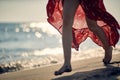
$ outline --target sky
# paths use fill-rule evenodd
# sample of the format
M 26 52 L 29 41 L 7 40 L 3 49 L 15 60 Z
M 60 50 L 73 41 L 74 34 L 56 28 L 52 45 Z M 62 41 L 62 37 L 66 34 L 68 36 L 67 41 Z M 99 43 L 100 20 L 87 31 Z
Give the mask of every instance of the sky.
M 46 8 L 47 0 L 0 0 L 0 22 L 22 22 L 26 21 L 24 22 L 28 21 L 26 22 L 33 21 L 45 21 L 47 17 L 46 14 Z
M 0 22 L 46 22 L 47 17 L 46 14 L 46 5 L 48 0 L 0 0 Z M 104 0 L 105 5 L 107 9 L 107 11 L 109 11 L 120 23 L 120 14 L 119 16 L 120 12 L 120 0 Z

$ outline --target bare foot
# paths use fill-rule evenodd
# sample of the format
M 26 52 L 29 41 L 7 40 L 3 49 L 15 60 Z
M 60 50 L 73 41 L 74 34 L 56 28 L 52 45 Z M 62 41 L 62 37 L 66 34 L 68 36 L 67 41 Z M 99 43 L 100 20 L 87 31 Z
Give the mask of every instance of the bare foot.
M 105 56 L 103 60 L 103 61 L 105 65 L 109 64 L 112 58 L 112 52 L 113 48 L 111 46 L 109 49 L 105 51 Z
M 60 75 L 64 73 L 65 72 L 71 72 L 72 70 L 71 65 L 67 66 L 63 66 L 60 70 L 54 72 L 56 73 L 53 73 L 57 76 L 58 75 Z

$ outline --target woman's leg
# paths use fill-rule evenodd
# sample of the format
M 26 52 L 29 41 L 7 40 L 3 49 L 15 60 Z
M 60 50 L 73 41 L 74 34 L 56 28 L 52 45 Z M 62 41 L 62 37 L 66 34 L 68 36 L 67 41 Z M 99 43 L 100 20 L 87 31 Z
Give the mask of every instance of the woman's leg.
M 108 64 L 111 60 L 112 58 L 112 48 L 109 44 L 109 40 L 108 42 L 107 37 L 105 33 L 102 28 L 98 26 L 96 21 L 92 20 L 87 17 L 86 18 L 87 24 L 90 30 L 95 34 L 96 34 L 101 41 L 103 45 L 103 49 L 105 50 L 105 56 L 103 60 L 104 64 Z
M 64 63 L 62 67 L 61 66 L 60 70 L 56 71 L 55 74 L 55 75 L 59 75 L 65 72 L 70 72 L 71 70 L 71 61 L 70 63 L 71 59 L 71 51 L 72 37 L 72 27 L 74 19 L 74 16 L 77 8 L 79 4 L 79 0 L 64 0 L 63 11 L 63 28 L 62 41 L 63 45 L 64 57 Z

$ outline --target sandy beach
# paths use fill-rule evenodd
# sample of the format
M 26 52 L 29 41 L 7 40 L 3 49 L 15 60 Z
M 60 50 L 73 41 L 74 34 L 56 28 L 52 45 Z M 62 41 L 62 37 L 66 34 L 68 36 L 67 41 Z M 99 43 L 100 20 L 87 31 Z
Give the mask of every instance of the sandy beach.
M 102 62 L 102 57 L 93 58 L 84 60 L 73 61 L 72 63 L 73 71 L 69 73 L 65 73 L 59 76 L 54 76 L 54 71 L 59 69 L 60 68 L 62 64 L 57 64 L 49 66 L 39 68 L 28 70 L 12 72 L 1 74 L 0 75 L 0 80 L 120 80 L 120 54 L 116 54 L 114 55 L 113 56 L 113 60 L 112 58 L 111 64 L 107 65 L 109 66 L 104 66 Z

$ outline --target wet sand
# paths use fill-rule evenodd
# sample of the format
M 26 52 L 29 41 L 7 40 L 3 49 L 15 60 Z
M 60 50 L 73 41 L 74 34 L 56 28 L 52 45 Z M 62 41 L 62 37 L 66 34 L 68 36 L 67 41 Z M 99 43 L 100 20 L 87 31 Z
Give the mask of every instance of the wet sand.
M 63 64 L 56 64 L 49 66 L 39 68 L 28 70 L 12 72 L 1 74 L 0 75 L 0 80 L 120 80 L 120 54 L 116 54 L 114 55 L 113 56 L 113 60 L 112 58 L 111 64 L 107 65 L 109 66 L 104 66 L 102 62 L 102 58 L 104 57 L 90 58 L 92 59 L 81 60 L 73 61 L 72 63 L 73 71 L 69 73 L 65 73 L 59 76 L 54 76 L 54 71 L 59 69 L 62 65 Z

